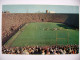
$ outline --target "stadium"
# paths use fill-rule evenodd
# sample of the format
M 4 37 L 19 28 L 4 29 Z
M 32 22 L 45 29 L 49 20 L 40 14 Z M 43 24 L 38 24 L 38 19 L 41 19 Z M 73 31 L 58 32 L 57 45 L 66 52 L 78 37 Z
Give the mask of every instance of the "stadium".
M 54 51 L 54 54 L 75 54 L 79 53 L 79 46 L 78 48 L 79 42 L 79 14 L 73 14 L 57 13 L 46 13 L 48 12 L 44 13 L 15 13 L 3 12 L 2 15 L 2 47 L 3 45 L 2 49 L 2 53 L 5 54 L 53 54 Z

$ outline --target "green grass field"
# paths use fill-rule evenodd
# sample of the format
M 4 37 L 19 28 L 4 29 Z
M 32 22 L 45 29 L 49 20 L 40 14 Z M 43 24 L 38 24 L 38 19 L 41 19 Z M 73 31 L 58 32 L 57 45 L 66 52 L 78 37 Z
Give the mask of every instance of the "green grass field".
M 65 25 L 61 23 L 55 23 L 47 22 L 44 22 L 40 23 L 30 23 L 26 25 L 19 31 L 7 42 L 6 43 L 5 45 L 13 47 L 16 46 L 22 47 L 25 46 L 37 46 L 35 45 L 42 46 L 46 46 L 57 45 L 55 44 L 59 45 L 63 45 L 72 44 L 70 45 L 77 44 L 78 46 L 79 42 L 79 31 L 77 30 L 72 29 L 72 28 Z

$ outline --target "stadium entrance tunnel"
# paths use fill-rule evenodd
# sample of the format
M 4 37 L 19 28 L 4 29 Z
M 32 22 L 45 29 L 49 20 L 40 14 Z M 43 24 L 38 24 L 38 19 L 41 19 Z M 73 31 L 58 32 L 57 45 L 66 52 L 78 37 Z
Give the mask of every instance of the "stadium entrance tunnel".
M 44 21 L 44 19 L 40 19 L 42 20 L 43 23 Z

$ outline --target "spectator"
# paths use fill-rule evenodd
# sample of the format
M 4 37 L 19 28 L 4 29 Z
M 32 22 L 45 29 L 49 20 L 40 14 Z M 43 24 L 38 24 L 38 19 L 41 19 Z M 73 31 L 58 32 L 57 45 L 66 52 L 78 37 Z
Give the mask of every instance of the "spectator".
M 32 54 L 40 54 L 45 55 L 56 54 L 54 55 L 59 54 L 57 55 L 62 54 L 78 54 L 79 53 L 79 49 L 77 45 L 67 45 L 65 46 L 54 46 L 48 47 L 50 46 L 44 47 L 46 46 L 42 47 L 37 47 L 39 46 L 33 47 L 28 47 L 30 46 L 24 47 L 9 47 L 11 48 L 4 46 L 2 48 L 2 53 L 5 54 L 23 54 L 27 55 Z

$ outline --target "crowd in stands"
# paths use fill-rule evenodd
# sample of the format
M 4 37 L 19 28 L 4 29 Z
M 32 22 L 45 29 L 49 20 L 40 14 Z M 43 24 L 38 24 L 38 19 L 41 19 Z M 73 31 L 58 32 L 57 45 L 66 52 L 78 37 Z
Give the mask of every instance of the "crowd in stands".
M 2 49 L 2 53 L 5 54 L 19 54 L 32 55 L 54 55 L 59 54 L 57 55 L 62 54 L 78 54 L 79 52 L 79 46 L 77 45 L 64 45 L 66 46 L 60 45 L 62 46 L 58 45 L 56 46 L 55 44 L 54 46 L 50 46 L 40 47 L 39 46 L 33 47 L 28 46 L 26 47 L 9 47 L 3 46 Z
M 21 25 L 17 27 L 15 26 L 10 27 L 9 30 L 6 30 L 6 29 L 2 31 L 2 44 L 3 44 L 11 38 L 23 25 L 24 27 L 24 24 Z
M 25 20 L 22 20 L 22 15 L 19 16 L 18 14 L 16 17 L 16 14 L 7 13 L 3 13 L 2 16 L 2 44 L 4 45 L 6 41 L 8 41 L 10 38 L 12 36 L 17 32 L 19 28 L 20 28 L 26 23 Z

